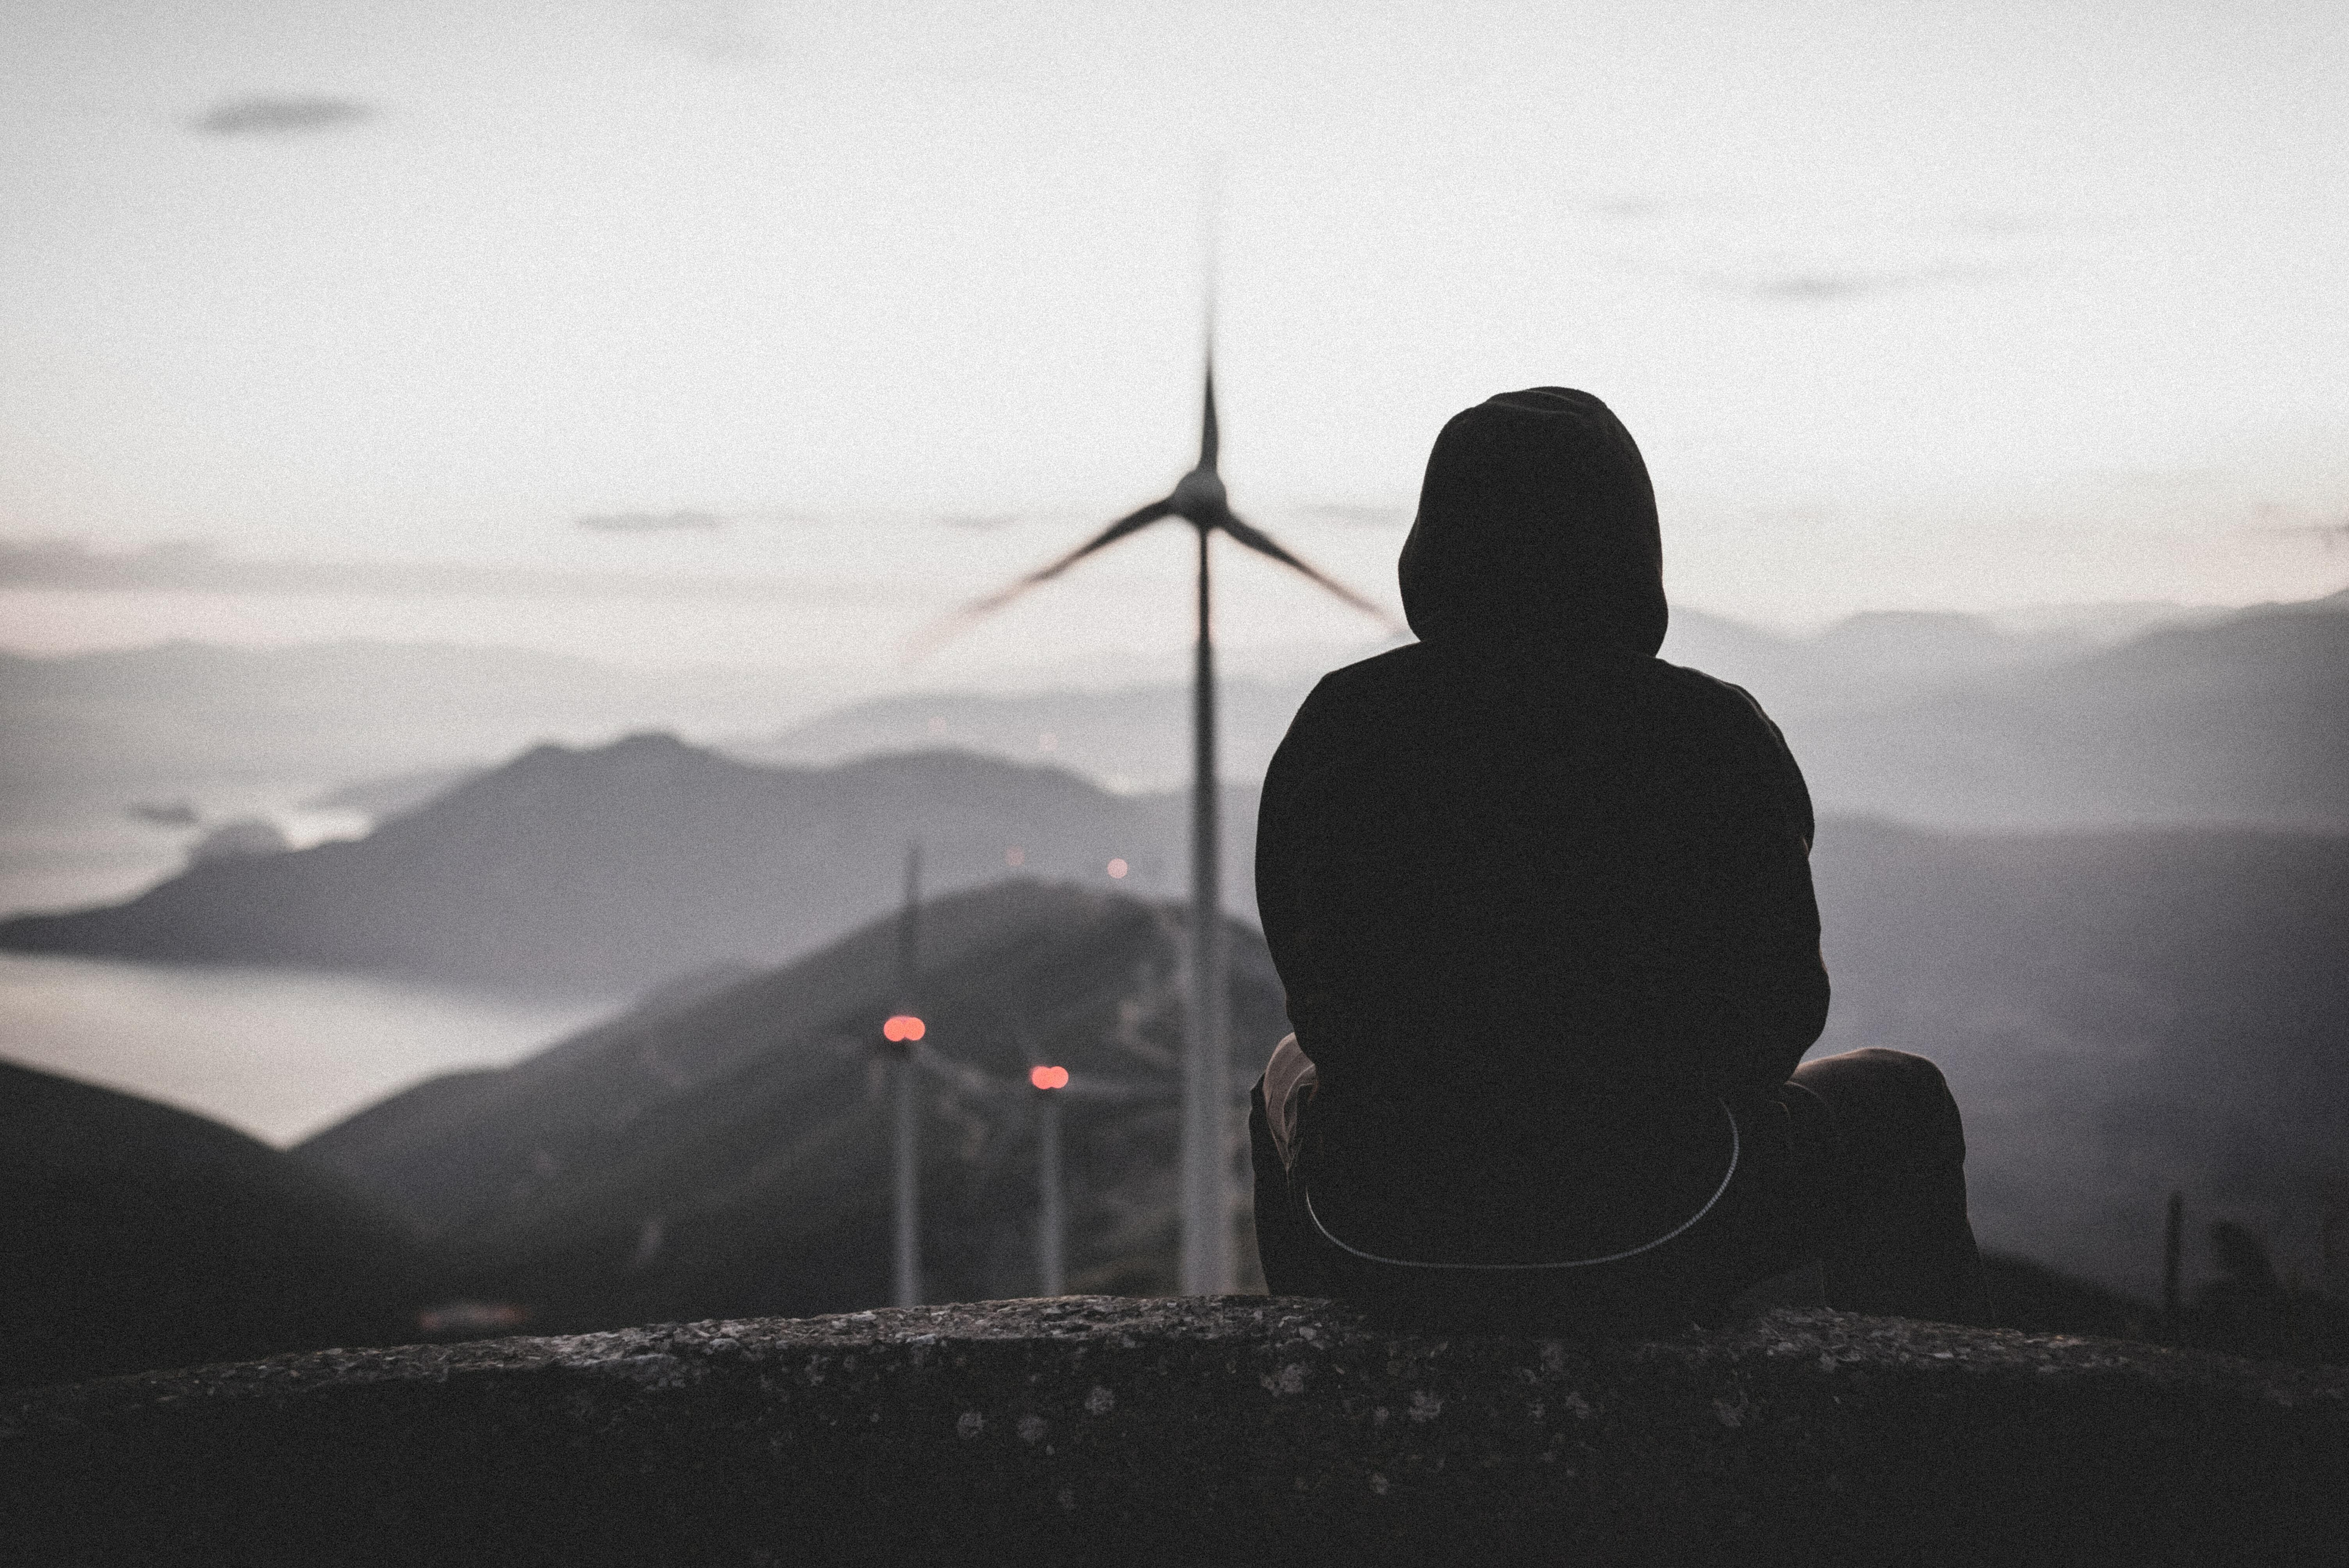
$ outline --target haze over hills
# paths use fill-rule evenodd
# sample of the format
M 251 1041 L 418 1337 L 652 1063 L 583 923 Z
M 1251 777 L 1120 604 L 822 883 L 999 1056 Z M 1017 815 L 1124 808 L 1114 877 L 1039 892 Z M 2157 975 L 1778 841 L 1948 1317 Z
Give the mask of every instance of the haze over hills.
M 786 967 L 659 996 L 509 1069 L 431 1080 L 302 1144 L 299 1156 L 369 1188 L 423 1228 L 441 1274 L 468 1295 L 530 1303 L 548 1329 L 743 1312 L 802 1314 L 870 1305 L 887 1297 L 889 1103 L 872 1048 L 897 996 L 895 923 L 885 919 Z M 1017 880 L 947 897 L 924 911 L 921 1004 L 934 1069 L 924 1078 L 925 1266 L 931 1300 L 1034 1295 L 1035 1143 L 1028 1067 L 1048 1061 L 1072 1070 L 1065 1104 L 1071 1289 L 1163 1293 L 1172 1288 L 1184 937 L 1180 910 L 1124 896 Z M 1266 1041 L 1285 1028 L 1279 991 L 1259 939 L 1237 924 L 1231 932 L 1235 1068 L 1252 1079 Z
M 771 961 L 805 952 L 895 903 L 906 844 L 920 840 L 928 886 L 947 891 L 1013 872 L 1110 885 L 1113 860 L 1134 892 L 1174 892 L 1187 872 L 1185 803 L 1178 797 L 1117 797 L 1071 773 L 946 751 L 885 757 L 823 769 L 760 768 L 649 734 L 581 751 L 543 745 L 352 841 L 203 861 L 122 905 L 0 921 L 0 948 L 195 962 L 306 965 L 614 994 L 725 959 Z M 1227 861 L 1234 907 L 1252 910 L 1253 796 L 1235 791 Z
M 2224 820 L 2349 830 L 2349 595 L 2307 604 L 2175 617 L 2138 631 L 2136 617 L 2114 617 L 2123 634 L 2106 647 L 2076 627 L 2010 634 L 1981 616 L 1916 614 L 1857 615 L 1809 640 L 1785 637 L 1681 609 L 1662 655 L 1748 686 L 1784 727 L 1823 809 L 1956 828 L 2033 828 Z M 765 742 L 730 745 L 739 754 L 805 765 L 946 745 L 1026 761 L 1045 757 L 1121 788 L 1178 788 L 1188 770 L 1187 691 L 1177 685 L 1005 696 L 936 693 L 887 698 L 831 712 Z M 1257 779 L 1312 682 L 1226 684 L 1222 743 L 1227 779 Z
M 2023 829 L 2131 823 L 2236 822 L 2349 831 L 2349 597 L 2245 612 L 2209 624 L 2160 628 L 2086 658 L 1985 676 L 1893 705 L 1788 716 L 1782 721 L 1822 808 L 1955 827 Z
M 306 779 L 316 788 L 361 776 L 458 764 L 479 764 L 537 740 L 604 740 L 618 731 L 656 727 L 724 732 L 812 710 L 826 694 L 771 671 L 725 669 L 661 672 L 633 670 L 570 656 L 505 649 L 357 643 L 261 649 L 177 643 L 134 650 L 36 658 L 0 652 L 0 710 L 13 742 L 0 760 L 0 799 L 54 789 L 142 789 L 204 779 Z
M 1136 681 L 1102 666 L 1042 672 L 1025 692 L 975 686 L 840 706 L 845 675 L 722 667 L 655 672 L 523 650 L 352 642 L 262 650 L 178 643 L 125 651 L 36 658 L 0 652 L 0 723 L 13 742 L 0 759 L 0 824 L 39 802 L 84 798 L 112 812 L 143 794 L 181 794 L 240 781 L 298 787 L 305 795 L 388 776 L 487 765 L 541 739 L 590 745 L 632 730 L 664 729 L 771 760 L 820 765 L 873 752 L 950 746 L 1070 766 L 1117 789 L 1170 789 L 1186 782 L 1188 708 L 1179 679 Z M 1969 615 L 1893 613 L 1856 615 L 1811 638 L 1788 637 L 1680 606 L 1664 655 L 1752 686 L 1776 713 L 1880 707 L 1983 674 L 2077 659 L 2153 625 L 2198 624 L 2226 613 L 2161 605 L 2115 605 L 2048 612 L 2023 630 Z M 1296 647 L 1226 659 L 1226 775 L 1237 781 L 1256 778 L 1295 704 L 1321 669 L 1361 655 L 1360 649 Z M 1056 748 L 1040 753 L 1038 738 L 1054 730 Z
M 1851 617 L 1810 638 L 1789 637 L 1683 606 L 1675 608 L 1662 657 L 1713 672 L 1761 692 L 1774 711 L 1795 715 L 1896 702 L 1989 672 L 2059 663 L 2129 634 L 2138 622 L 2192 621 L 2205 614 L 2172 606 L 2148 608 L 2082 624 L 2064 620 L 2031 632 L 2007 632 L 1984 617 L 1952 614 L 1878 613 Z M 1022 760 L 1046 755 L 1120 789 L 1179 788 L 1188 780 L 1188 686 L 1177 681 L 1102 689 L 1064 688 L 1014 694 L 935 691 L 878 698 L 824 713 L 777 737 L 727 742 L 728 750 L 765 760 L 818 765 L 883 751 L 947 745 Z M 1226 677 L 1218 698 L 1223 771 L 1236 780 L 1259 779 L 1297 707 L 1319 676 L 1317 670 L 1278 679 Z

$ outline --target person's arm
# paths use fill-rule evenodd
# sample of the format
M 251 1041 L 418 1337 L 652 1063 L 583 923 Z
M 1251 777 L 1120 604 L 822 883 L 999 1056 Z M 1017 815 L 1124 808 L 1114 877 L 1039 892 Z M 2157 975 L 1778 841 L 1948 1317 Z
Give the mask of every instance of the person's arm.
M 1358 1016 L 1366 1003 L 1361 980 L 1367 955 L 1378 946 L 1379 930 L 1363 924 L 1362 914 L 1385 903 L 1361 882 L 1361 872 L 1377 858 L 1363 841 L 1382 842 L 1391 831 L 1371 821 L 1362 794 L 1371 761 L 1350 745 L 1360 722 L 1327 679 L 1306 699 L 1268 766 L 1259 805 L 1256 862 L 1259 921 L 1283 988 L 1290 1022 L 1302 1047 L 1326 1075 L 1345 1073 L 1361 1041 L 1344 1020 Z
M 1808 862 L 1816 824 L 1806 781 L 1780 730 L 1747 692 L 1732 687 L 1751 711 L 1739 780 L 1747 798 L 1739 808 L 1746 825 L 1738 856 L 1744 883 L 1736 898 L 1744 917 L 1733 950 L 1734 995 L 1744 1045 L 1743 1078 L 1755 1088 L 1783 1083 L 1824 1029 L 1830 1001 L 1830 985 L 1821 952 L 1819 915 Z
M 1625 944 L 1625 961 L 1643 977 L 1658 1071 L 1682 1085 L 1713 1093 L 1766 1088 L 1785 1080 L 1823 1029 L 1829 998 L 1807 857 L 1813 821 L 1806 787 L 1779 733 L 1747 693 L 1694 672 L 1683 672 L 1690 683 L 1678 695 L 1690 744 L 1647 806 L 1657 830 L 1656 893 L 1642 928 Z

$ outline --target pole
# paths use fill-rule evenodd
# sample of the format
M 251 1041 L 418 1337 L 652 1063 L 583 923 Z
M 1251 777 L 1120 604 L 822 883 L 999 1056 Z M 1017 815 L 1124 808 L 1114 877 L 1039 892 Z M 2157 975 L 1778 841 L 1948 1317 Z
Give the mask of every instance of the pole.
M 2174 1341 L 2179 1338 L 2181 1331 L 2181 1263 L 2183 1231 L 2183 1193 L 2173 1191 L 2168 1201 L 2165 1223 L 2162 1289 L 2162 1315 L 2165 1337 Z
M 895 1204 L 892 1301 L 898 1307 L 920 1305 L 917 1130 L 919 1116 L 917 1083 L 918 1069 L 913 1059 L 914 1043 L 903 1043 L 891 1068 L 895 1077 L 894 1181 Z
M 1065 1220 L 1062 1171 L 1061 1096 L 1053 1089 L 1040 1089 L 1037 1094 L 1040 1200 L 1038 1242 L 1040 1283 L 1040 1295 L 1050 1297 L 1065 1295 Z
M 1186 1011 L 1182 1136 L 1183 1222 L 1180 1287 L 1184 1295 L 1223 1294 L 1232 1289 L 1231 1209 L 1228 1196 L 1225 959 L 1219 890 L 1220 858 L 1208 527 L 1195 524 L 1198 540 L 1194 718 L 1194 758 L 1189 1006 Z
M 919 1069 L 915 1060 L 918 1040 L 897 1041 L 894 1060 L 894 1214 L 892 1304 L 906 1308 L 921 1304 L 919 1245 Z M 898 1014 L 917 1017 L 921 850 L 918 841 L 908 845 L 905 862 L 905 890 L 898 936 Z

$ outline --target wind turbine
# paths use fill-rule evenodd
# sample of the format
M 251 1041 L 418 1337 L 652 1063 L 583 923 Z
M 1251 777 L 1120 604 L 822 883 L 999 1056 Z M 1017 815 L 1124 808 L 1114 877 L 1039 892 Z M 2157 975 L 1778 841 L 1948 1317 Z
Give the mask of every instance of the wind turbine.
M 1181 1292 L 1189 1295 L 1225 1293 L 1234 1285 L 1228 1142 L 1229 1086 L 1225 960 L 1220 904 L 1219 804 L 1216 788 L 1216 686 L 1212 639 L 1210 537 L 1217 532 L 1288 567 L 1358 609 L 1392 626 L 1393 618 L 1380 607 L 1316 570 L 1231 510 L 1218 469 L 1219 434 L 1214 380 L 1214 309 L 1211 285 L 1206 325 L 1201 431 L 1197 462 L 1165 496 L 1120 518 L 1081 545 L 953 616 L 946 634 L 997 610 L 1035 586 L 1057 577 L 1077 562 L 1162 520 L 1175 518 L 1192 524 L 1196 535 L 1190 947 L 1181 1119 Z

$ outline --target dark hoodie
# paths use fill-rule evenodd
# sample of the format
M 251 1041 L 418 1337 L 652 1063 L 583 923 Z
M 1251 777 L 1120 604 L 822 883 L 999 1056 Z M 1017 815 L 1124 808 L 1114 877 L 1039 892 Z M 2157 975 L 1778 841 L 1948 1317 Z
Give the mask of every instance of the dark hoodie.
M 1400 566 L 1402 600 L 1420 642 L 1331 673 L 1300 708 L 1267 775 L 1257 841 L 1258 907 L 1300 1044 L 1320 1072 L 1315 1099 L 1324 1171 L 1350 1182 L 1392 1188 L 1442 1181 L 1472 1165 L 1488 1177 L 1515 1182 L 1564 1181 L 1587 1192 L 1628 1182 L 1655 1198 L 1613 1208 L 1634 1229 L 1719 1176 L 1709 1154 L 1717 1096 L 1764 1092 L 1784 1082 L 1824 1025 L 1827 987 L 1807 861 L 1814 820 L 1799 769 L 1759 706 L 1742 689 L 1656 658 L 1667 622 L 1653 490 L 1632 438 L 1597 397 L 1559 387 L 1506 394 L 1455 416 L 1439 435 Z M 1493 1176 L 1494 1160 L 1541 1168 Z

